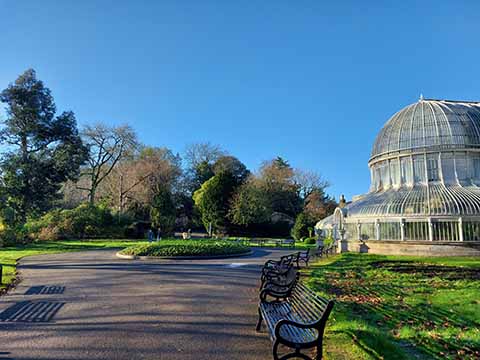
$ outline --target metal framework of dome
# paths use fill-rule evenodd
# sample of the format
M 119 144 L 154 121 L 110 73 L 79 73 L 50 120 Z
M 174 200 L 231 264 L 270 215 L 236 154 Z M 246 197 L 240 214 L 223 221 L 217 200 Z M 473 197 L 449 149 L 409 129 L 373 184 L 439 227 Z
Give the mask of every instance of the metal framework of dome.
M 359 197 L 347 206 L 343 223 L 348 238 L 376 240 L 405 240 L 454 242 L 459 241 L 480 241 L 480 103 L 475 102 L 426 99 L 421 98 L 419 101 L 404 108 L 392 116 L 381 130 L 375 140 L 368 164 L 371 172 L 371 187 L 368 193 Z

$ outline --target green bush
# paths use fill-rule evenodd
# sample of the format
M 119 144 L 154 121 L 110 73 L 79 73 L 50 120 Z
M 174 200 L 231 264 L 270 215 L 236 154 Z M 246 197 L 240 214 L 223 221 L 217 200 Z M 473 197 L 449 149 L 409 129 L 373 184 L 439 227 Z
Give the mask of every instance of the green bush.
M 328 237 L 323 240 L 324 246 L 328 246 L 332 244 L 333 244 L 334 240 L 332 237 Z
M 17 244 L 22 244 L 26 242 L 25 239 L 24 235 L 20 229 L 16 227 L 9 227 L 2 229 L 0 232 L 0 247 L 14 246 Z
M 23 232 L 30 240 L 48 240 L 71 239 L 94 238 L 108 238 L 123 237 L 125 228 L 127 226 L 126 219 L 115 219 L 108 208 L 83 204 L 76 208 L 69 210 L 62 210 L 56 209 L 51 211 L 37 219 L 29 220 L 23 227 Z
M 169 235 L 174 232 L 176 216 L 176 212 L 175 205 L 173 201 L 171 193 L 167 188 L 161 187 L 157 192 L 153 200 L 152 207 L 150 211 L 150 216 L 152 223 L 155 227 L 161 231 L 162 235 Z
M 309 232 L 310 234 L 309 228 L 311 228 L 315 225 L 315 221 L 307 215 L 304 213 L 300 213 L 297 217 L 295 221 L 295 223 L 291 231 L 291 235 L 295 240 L 299 240 L 310 236 Z
M 122 254 L 128 255 L 147 256 L 209 256 L 224 255 L 244 253 L 248 251 L 249 247 L 235 242 L 220 240 L 163 240 L 150 244 L 146 244 L 130 247 L 122 251 Z
M 148 229 L 152 227 L 150 222 L 142 221 L 137 221 L 132 223 L 126 227 L 124 233 L 124 237 L 130 239 L 141 239 L 145 238 L 145 235 Z
M 305 238 L 304 241 L 305 244 L 310 244 L 308 245 L 316 244 L 317 238 L 315 237 L 307 237 L 309 238 Z

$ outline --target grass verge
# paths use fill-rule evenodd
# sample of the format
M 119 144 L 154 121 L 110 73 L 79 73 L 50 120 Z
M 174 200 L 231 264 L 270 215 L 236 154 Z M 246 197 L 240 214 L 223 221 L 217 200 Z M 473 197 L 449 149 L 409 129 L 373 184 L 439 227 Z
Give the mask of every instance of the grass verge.
M 319 261 L 306 271 L 309 275 L 308 284 L 323 296 L 336 299 L 335 308 L 328 323 L 325 342 L 325 351 L 326 359 L 386 359 L 396 360 L 417 359 L 480 359 L 480 260 L 476 258 L 439 258 L 371 255 L 363 254 L 344 254 Z

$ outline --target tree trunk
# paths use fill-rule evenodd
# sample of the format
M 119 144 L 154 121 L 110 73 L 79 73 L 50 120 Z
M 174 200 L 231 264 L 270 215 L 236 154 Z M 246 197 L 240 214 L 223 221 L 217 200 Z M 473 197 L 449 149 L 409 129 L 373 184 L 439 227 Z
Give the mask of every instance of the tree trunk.
M 23 174 L 23 180 L 22 178 L 23 186 L 21 200 L 19 208 L 19 219 L 22 224 L 26 222 L 27 211 L 27 207 L 29 202 L 30 196 L 29 171 L 28 167 L 29 163 L 28 158 L 28 141 L 25 135 L 21 139 L 21 146 Z
M 89 196 L 89 203 L 92 207 L 95 203 L 96 186 L 97 185 L 92 184 L 91 191 L 90 189 Z

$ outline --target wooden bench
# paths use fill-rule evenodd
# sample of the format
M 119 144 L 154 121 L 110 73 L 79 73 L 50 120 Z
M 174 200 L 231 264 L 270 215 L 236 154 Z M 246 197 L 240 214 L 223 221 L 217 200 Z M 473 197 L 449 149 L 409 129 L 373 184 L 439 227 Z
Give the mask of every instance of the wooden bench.
M 323 347 L 323 336 L 326 323 L 333 307 L 334 303 L 319 296 L 298 281 L 293 287 L 277 288 L 265 287 L 260 293 L 260 301 L 258 311 L 259 318 L 256 329 L 260 331 L 263 319 L 273 344 L 273 360 L 281 360 L 293 358 L 299 358 L 309 360 L 317 360 L 322 359 Z M 316 355 L 312 357 L 300 352 L 306 349 L 316 349 Z M 288 348 L 282 355 L 278 352 L 284 347 Z

